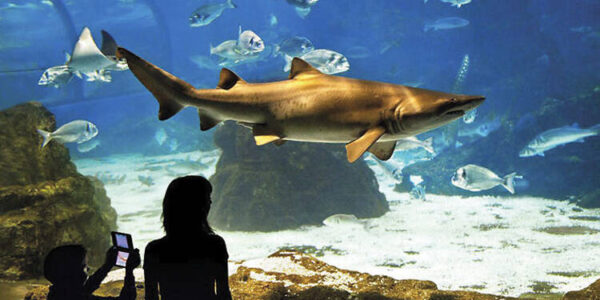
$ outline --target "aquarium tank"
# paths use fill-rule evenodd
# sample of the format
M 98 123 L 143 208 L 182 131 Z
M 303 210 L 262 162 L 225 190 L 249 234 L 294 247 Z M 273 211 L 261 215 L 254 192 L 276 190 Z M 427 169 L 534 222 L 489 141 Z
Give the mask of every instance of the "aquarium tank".
M 203 256 L 218 243 L 221 271 L 228 276 L 228 288 L 217 280 L 217 295 L 235 299 L 493 299 L 504 298 L 555 299 L 600 299 L 600 1 L 594 0 L 394 0 L 345 1 L 341 0 L 2 0 L 0 4 L 0 299 L 43 299 L 62 288 L 54 272 L 68 272 L 67 262 L 50 263 L 52 250 L 65 245 L 82 245 L 85 251 L 69 257 L 90 267 L 85 292 L 100 296 L 116 296 L 128 287 L 140 297 L 166 283 L 149 278 L 154 243 L 176 241 L 172 234 L 165 237 L 167 187 L 176 178 L 192 175 L 207 178 L 213 187 L 195 184 L 174 199 L 190 199 L 190 208 L 178 211 L 189 226 L 176 227 L 181 257 Z M 115 254 L 111 232 L 130 234 L 130 243 Z M 123 261 L 137 255 L 133 248 L 139 249 L 140 265 L 113 266 L 114 254 Z

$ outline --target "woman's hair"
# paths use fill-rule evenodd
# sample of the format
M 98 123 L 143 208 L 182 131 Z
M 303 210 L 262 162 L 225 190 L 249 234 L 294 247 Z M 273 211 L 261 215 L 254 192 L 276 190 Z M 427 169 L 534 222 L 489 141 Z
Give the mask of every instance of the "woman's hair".
M 82 245 L 78 244 L 76 245 L 66 245 L 57 247 L 53 249 L 46 255 L 44 263 L 44 275 L 51 283 L 55 284 L 63 282 L 65 278 L 73 275 L 73 272 L 82 271 L 82 263 L 86 256 L 87 250 Z
M 178 236 L 186 234 L 210 234 L 214 233 L 207 220 L 209 210 L 211 202 L 210 195 L 212 191 L 212 187 L 209 181 L 205 178 L 201 176 L 186 176 L 174 179 L 169 185 L 166 191 L 163 202 L 163 214 L 162 212 L 163 227 L 167 236 Z

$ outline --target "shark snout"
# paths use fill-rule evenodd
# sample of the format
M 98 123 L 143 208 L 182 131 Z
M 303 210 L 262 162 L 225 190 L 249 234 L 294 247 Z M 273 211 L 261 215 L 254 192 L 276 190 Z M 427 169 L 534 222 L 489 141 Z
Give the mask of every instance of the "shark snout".
M 443 107 L 442 111 L 442 115 L 453 115 L 460 116 L 464 115 L 467 111 L 471 110 L 482 104 L 486 97 L 480 96 L 461 95 L 457 95 L 448 100 Z

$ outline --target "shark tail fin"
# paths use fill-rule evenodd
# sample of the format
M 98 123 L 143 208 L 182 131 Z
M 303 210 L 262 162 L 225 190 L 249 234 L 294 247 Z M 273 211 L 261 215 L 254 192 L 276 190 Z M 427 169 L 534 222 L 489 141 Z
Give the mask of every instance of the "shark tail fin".
M 52 139 L 51 133 L 47 131 L 39 129 L 37 129 L 37 132 L 43 137 L 43 141 L 41 147 L 42 148 L 44 148 Z
M 229 8 L 237 8 L 237 5 L 236 4 L 231 1 L 233 0 L 227 0 L 227 2 L 226 3 Z
M 435 151 L 433 147 L 433 137 L 431 137 L 423 141 L 423 148 L 430 153 L 434 155 L 435 155 Z
M 516 172 L 514 172 L 504 176 L 502 186 L 506 188 L 511 194 L 514 194 L 515 193 L 514 186 L 514 180 L 517 175 Z
M 152 93 L 159 103 L 160 106 L 158 116 L 159 120 L 165 120 L 171 117 L 185 107 L 184 100 L 190 97 L 192 93 L 196 90 L 193 86 L 171 74 L 148 62 L 129 51 L 120 47 L 117 50 L 117 57 L 120 59 L 125 58 L 129 68 L 141 83 Z

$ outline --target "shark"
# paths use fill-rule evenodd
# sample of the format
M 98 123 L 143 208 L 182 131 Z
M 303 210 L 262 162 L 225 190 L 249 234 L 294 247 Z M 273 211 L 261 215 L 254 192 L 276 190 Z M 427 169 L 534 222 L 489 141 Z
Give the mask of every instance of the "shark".
M 460 118 L 468 111 L 482 104 L 486 97 L 480 96 L 453 94 L 387 83 L 329 75 L 322 73 L 300 58 L 293 59 L 288 80 L 259 83 L 249 83 L 227 68 L 221 69 L 219 81 L 216 89 L 199 89 L 147 61 L 124 48 L 118 47 L 115 55 L 120 59 L 125 59 L 129 68 L 137 79 L 153 94 L 159 104 L 158 120 L 167 120 L 187 106 L 197 107 L 202 131 L 208 130 L 226 120 L 233 120 L 251 129 L 257 146 L 273 143 L 279 146 L 286 141 L 328 143 L 344 143 L 348 161 L 352 163 L 368 151 L 381 160 L 387 160 L 392 156 L 397 140 L 428 131 Z

